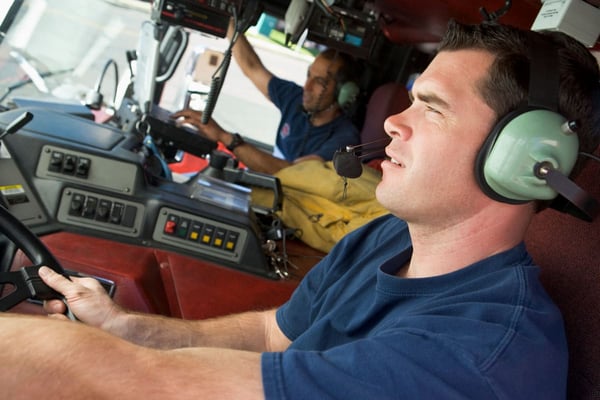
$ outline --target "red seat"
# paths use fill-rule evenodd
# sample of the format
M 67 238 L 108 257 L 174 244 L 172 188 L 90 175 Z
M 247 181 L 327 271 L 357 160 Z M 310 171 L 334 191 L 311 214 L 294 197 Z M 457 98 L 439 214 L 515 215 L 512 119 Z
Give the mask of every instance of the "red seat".
M 369 99 L 366 109 L 365 120 L 360 134 L 361 140 L 361 144 L 371 143 L 388 137 L 384 130 L 384 122 L 387 117 L 404 111 L 410 104 L 407 90 L 404 85 L 393 82 L 388 82 L 376 88 Z M 362 152 L 364 156 L 360 159 L 368 165 L 377 169 L 381 161 L 385 156 L 383 149 L 385 143 L 378 143 L 373 147 L 378 150 L 371 152 L 368 148 Z
M 568 399 L 600 399 L 600 308 L 600 217 L 591 223 L 583 221 L 549 208 L 535 216 L 527 234 L 526 243 L 532 256 L 541 269 L 541 280 L 549 293 L 561 310 L 564 318 L 569 351 Z M 600 201 L 600 164 L 590 161 L 576 180 L 579 186 Z M 600 153 L 598 148 L 596 154 Z

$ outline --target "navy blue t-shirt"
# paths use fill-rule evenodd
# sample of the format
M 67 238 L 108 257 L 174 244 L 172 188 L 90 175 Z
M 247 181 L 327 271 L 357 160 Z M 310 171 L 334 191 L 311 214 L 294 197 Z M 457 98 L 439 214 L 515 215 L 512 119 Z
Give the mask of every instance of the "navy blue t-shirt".
M 309 272 L 291 298 L 277 313 L 277 324 L 292 342 L 289 349 L 281 353 L 264 353 L 262 357 L 263 383 L 267 399 L 455 399 L 562 399 L 566 395 L 567 347 L 561 314 L 538 281 L 539 269 L 534 265 L 523 244 L 451 273 L 430 278 L 404 279 L 394 275 L 410 258 L 412 249 L 406 223 L 388 214 L 349 234 L 337 244 L 323 261 Z
M 312 154 L 318 155 L 326 161 L 332 161 L 334 152 L 348 145 L 358 145 L 360 140 L 358 130 L 344 113 L 327 124 L 316 127 L 311 124 L 307 114 L 301 111 L 303 89 L 293 82 L 274 77 L 270 81 L 268 87 L 270 100 L 282 112 L 276 140 L 276 147 L 287 161 L 292 161 L 300 157 Z

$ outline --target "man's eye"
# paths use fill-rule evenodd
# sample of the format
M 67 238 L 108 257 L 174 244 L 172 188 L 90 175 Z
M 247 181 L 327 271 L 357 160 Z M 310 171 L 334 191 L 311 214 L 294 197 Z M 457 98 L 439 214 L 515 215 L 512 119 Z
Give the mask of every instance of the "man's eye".
M 437 113 L 435 114 L 440 114 L 441 116 L 441 112 L 434 108 L 430 106 L 426 106 L 426 110 L 430 112 Z

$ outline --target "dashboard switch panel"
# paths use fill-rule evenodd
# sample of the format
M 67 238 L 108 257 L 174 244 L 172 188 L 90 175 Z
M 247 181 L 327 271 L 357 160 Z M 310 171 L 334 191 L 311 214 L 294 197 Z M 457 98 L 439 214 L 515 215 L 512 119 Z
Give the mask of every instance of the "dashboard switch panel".
M 57 218 L 58 222 L 111 233 L 117 233 L 131 237 L 137 237 L 141 231 L 145 209 L 144 205 L 121 199 L 80 189 L 64 188 L 61 198 Z
M 170 208 L 165 207 L 160 210 L 153 234 L 153 239 L 158 242 L 185 249 L 192 252 L 207 255 L 238 263 L 242 256 L 248 235 L 246 229 Z
M 138 170 L 135 164 L 125 162 L 56 146 L 46 145 L 42 149 L 37 166 L 36 173 L 38 177 L 83 184 L 101 190 L 109 190 L 116 193 L 130 195 L 134 194 L 135 183 L 138 178 Z

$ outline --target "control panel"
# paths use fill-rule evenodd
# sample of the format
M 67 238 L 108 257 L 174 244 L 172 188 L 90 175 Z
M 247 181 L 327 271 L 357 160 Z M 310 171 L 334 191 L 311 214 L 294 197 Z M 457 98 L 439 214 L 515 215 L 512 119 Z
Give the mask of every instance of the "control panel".
M 225 37 L 226 35 L 230 17 L 232 13 L 231 7 L 240 8 L 236 1 L 226 0 L 153 0 L 153 6 L 152 17 L 154 21 L 161 21 L 173 24 L 211 34 L 220 37 Z
M 1 146 L 0 151 L 0 203 L 11 211 L 19 220 L 27 225 L 46 223 L 48 220 L 38 199 L 34 191 L 18 167 L 15 161 L 7 151 L 5 146 Z
M 42 149 L 36 171 L 38 177 L 50 179 L 51 178 L 80 183 L 100 189 L 130 195 L 134 194 L 135 182 L 137 178 L 138 168 L 130 162 L 125 162 L 50 145 L 45 145 Z
M 60 113 L 35 110 L 36 118 L 16 135 L 3 138 L 3 151 L 0 155 L 0 202 L 22 221 L 42 233 L 63 229 L 135 245 L 159 247 L 196 257 L 208 259 L 221 265 L 243 270 L 270 278 L 278 278 L 263 247 L 264 241 L 260 225 L 250 205 L 250 189 L 215 178 L 203 176 L 184 184 L 168 180 L 151 174 L 138 136 Z M 10 123 L 22 110 L 0 113 L 0 124 Z
M 185 249 L 197 253 L 209 255 L 230 261 L 239 262 L 247 240 L 247 230 L 214 220 L 184 212 L 167 207 L 162 207 L 159 213 L 153 234 L 153 239 L 158 242 Z
M 84 190 L 76 189 L 67 187 L 63 190 L 59 205 L 57 220 L 63 223 L 82 227 L 87 229 L 91 228 L 110 233 L 116 233 L 131 237 L 137 237 L 141 231 L 145 208 L 142 204 Z

